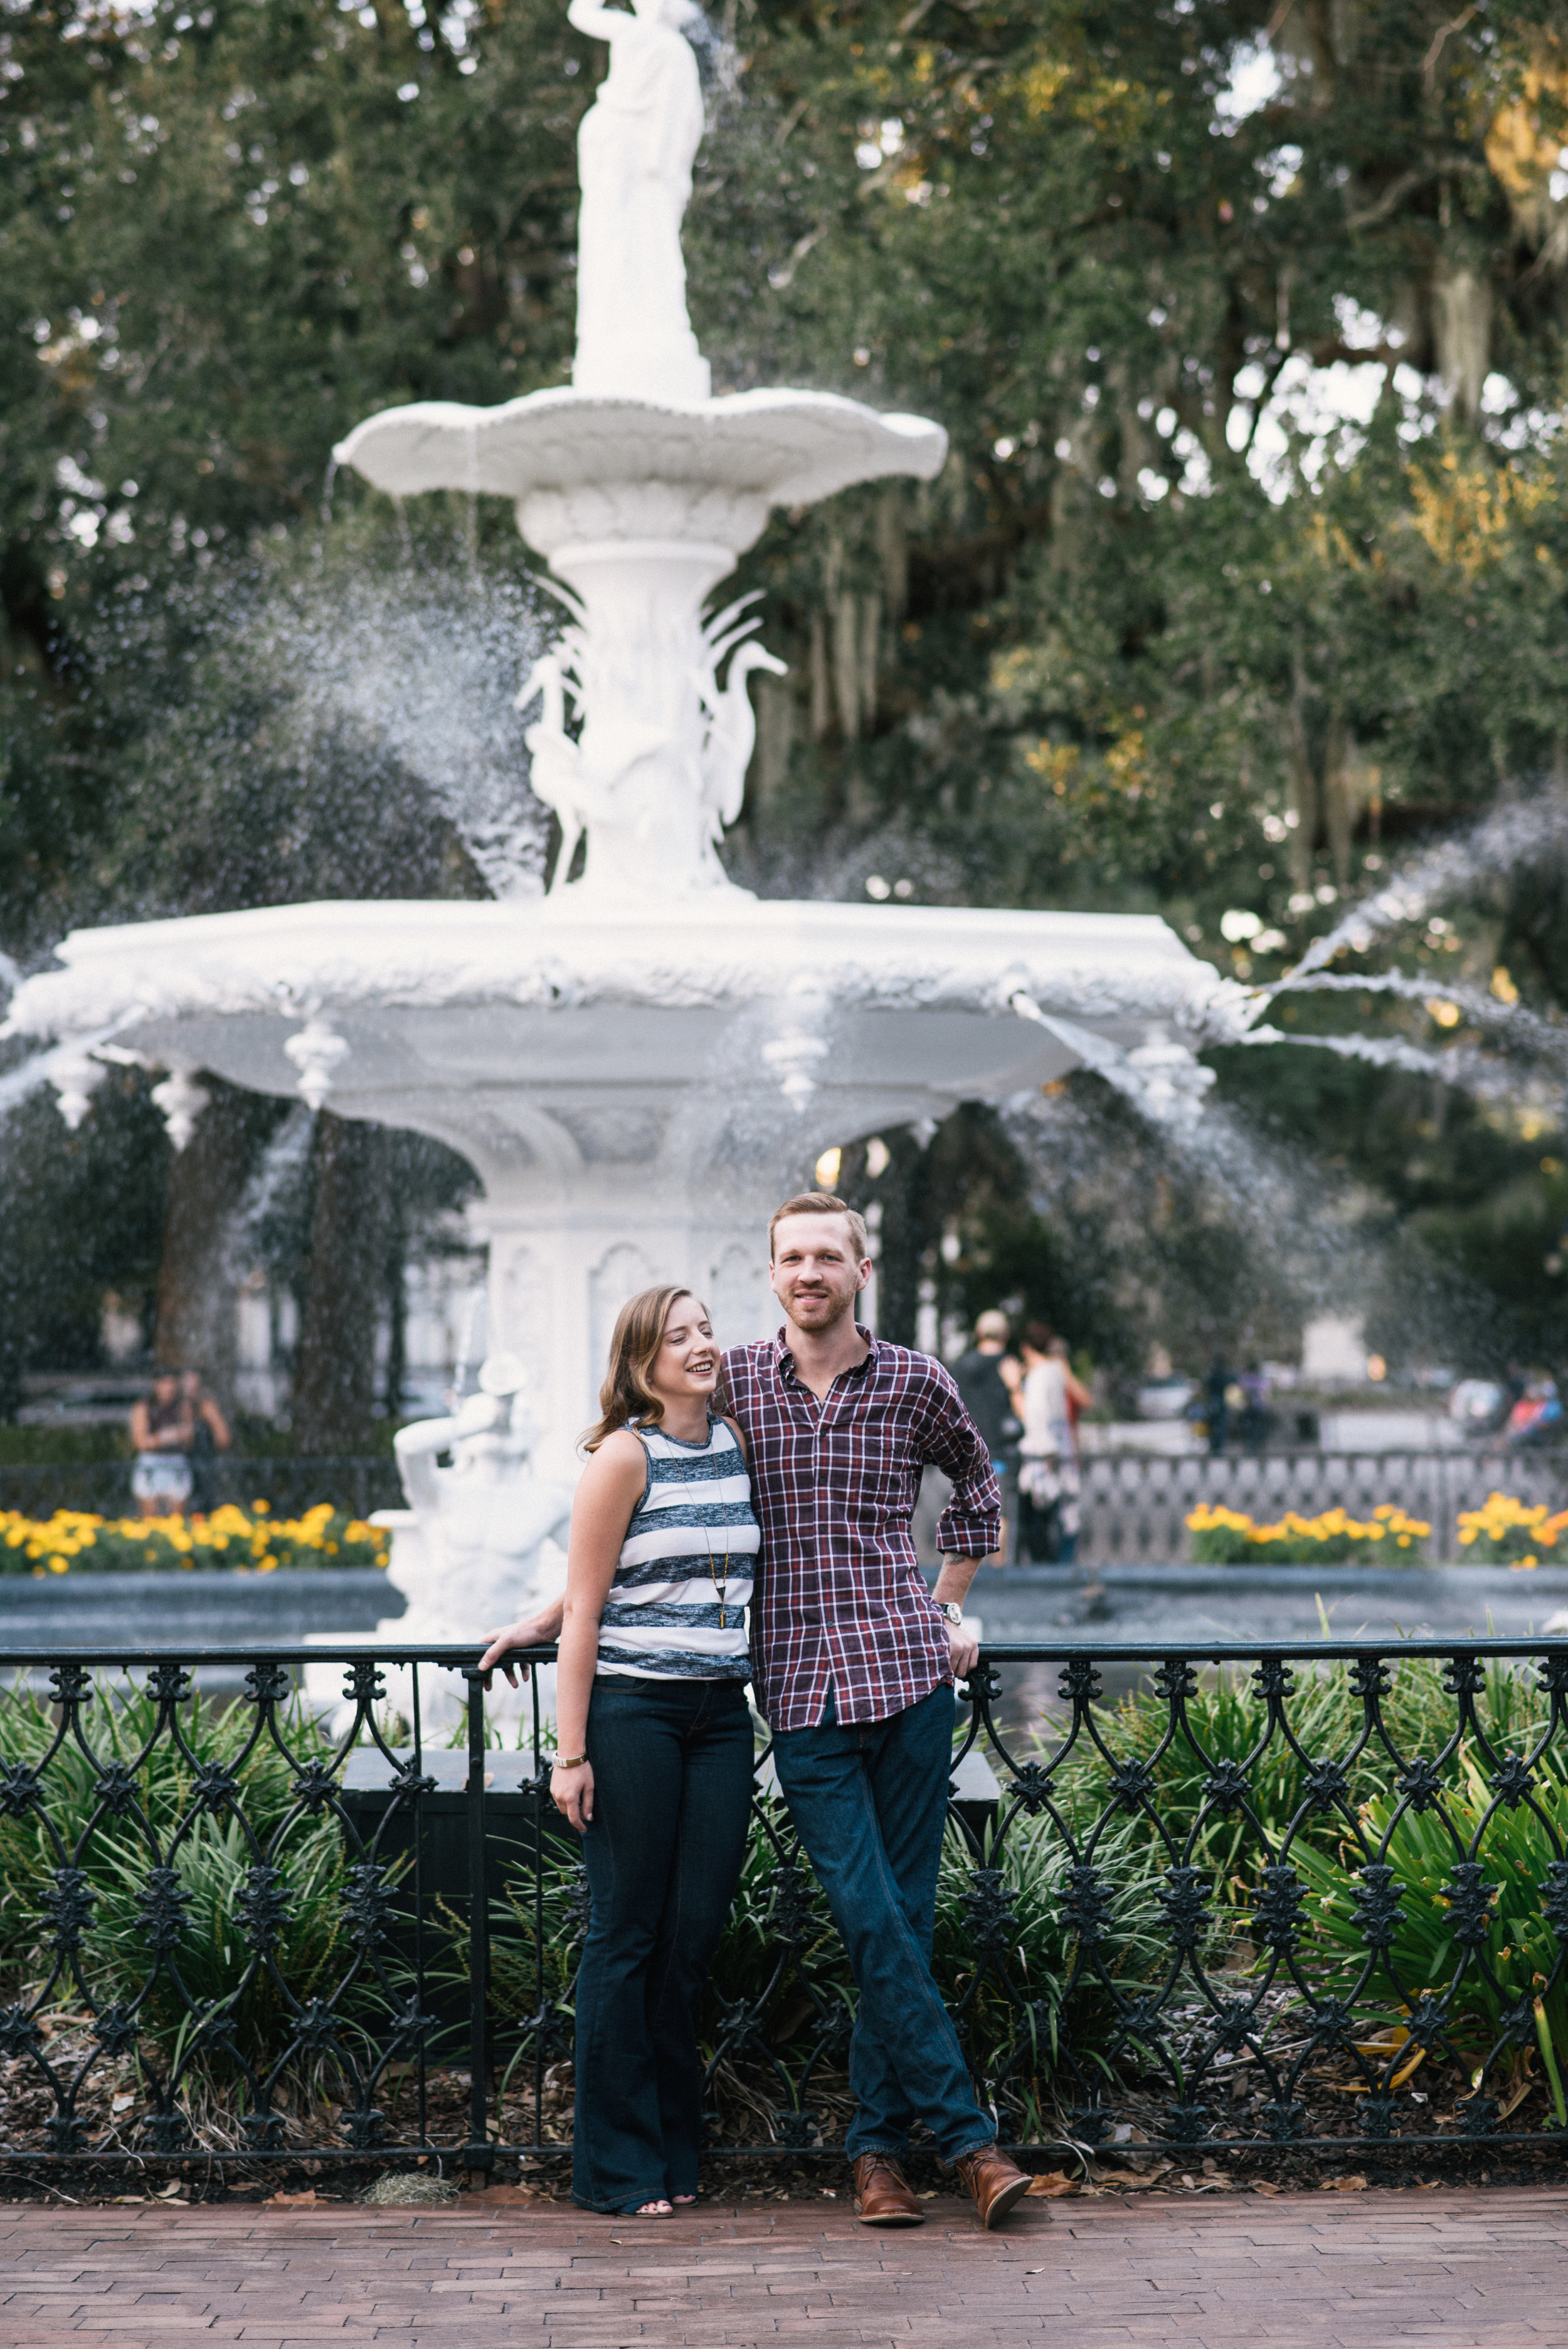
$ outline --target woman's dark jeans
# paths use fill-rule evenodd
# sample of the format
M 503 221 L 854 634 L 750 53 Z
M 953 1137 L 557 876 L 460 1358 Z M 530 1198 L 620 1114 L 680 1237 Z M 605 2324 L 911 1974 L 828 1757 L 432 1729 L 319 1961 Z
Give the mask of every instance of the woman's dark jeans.
M 593 1818 L 583 1838 L 593 1910 L 577 1984 L 573 2199 L 587 2208 L 623 2213 L 661 2198 L 696 2192 L 702 2078 L 692 2013 L 732 1900 L 745 1850 L 752 1783 L 753 1733 L 740 1681 L 671 1681 L 602 1675 L 593 1683 L 585 1744 L 594 1774 Z

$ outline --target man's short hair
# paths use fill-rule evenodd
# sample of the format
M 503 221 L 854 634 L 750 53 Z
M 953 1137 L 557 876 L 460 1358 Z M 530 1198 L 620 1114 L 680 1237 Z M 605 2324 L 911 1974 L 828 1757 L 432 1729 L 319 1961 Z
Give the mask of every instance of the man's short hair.
M 1011 1333 L 1007 1314 L 998 1309 L 989 1308 L 979 1315 L 975 1325 L 975 1335 L 977 1341 L 998 1340 L 1005 1343 L 1009 1340 Z
M 867 1227 L 863 1217 L 841 1198 L 823 1191 L 811 1191 L 793 1196 L 777 1209 L 770 1220 L 769 1231 L 770 1262 L 774 1260 L 776 1229 L 781 1219 L 797 1215 L 841 1216 L 848 1221 L 855 1262 L 864 1261 L 869 1253 Z

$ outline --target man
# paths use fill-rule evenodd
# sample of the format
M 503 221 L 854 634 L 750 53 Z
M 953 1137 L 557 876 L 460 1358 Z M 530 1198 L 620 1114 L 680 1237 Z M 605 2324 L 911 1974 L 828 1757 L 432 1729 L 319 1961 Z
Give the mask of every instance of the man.
M 745 1434 L 763 1547 L 752 1607 L 753 1687 L 772 1732 L 778 1780 L 845 1942 L 860 1996 L 849 2065 L 857 2110 L 848 2136 L 857 2217 L 869 2225 L 914 2225 L 924 2217 L 901 2168 L 914 2119 L 923 2118 L 989 2229 L 1027 2191 L 1028 2178 L 998 2150 L 994 2122 L 977 2106 L 961 2050 L 930 1971 L 934 1912 L 950 1776 L 955 1681 L 974 1669 L 978 1649 L 963 1629 L 963 1601 L 979 1561 L 998 1547 L 1001 1499 L 986 1449 L 947 1371 L 932 1358 L 875 1339 L 854 1319 L 854 1301 L 871 1276 L 864 1222 L 838 1197 L 813 1192 L 788 1200 L 770 1222 L 770 1282 L 786 1316 L 777 1338 L 726 1351 L 725 1371 L 733 1413 Z M 954 1487 L 937 1535 L 944 1557 L 934 1599 L 917 1566 L 909 1526 L 925 1465 L 941 1467 Z
M 973 1344 L 953 1366 L 953 1374 L 963 1402 L 986 1446 L 995 1473 L 1006 1496 L 1008 1476 L 1016 1465 L 1016 1449 L 1021 1430 L 1016 1409 L 1015 1390 L 1021 1381 L 1021 1368 L 1008 1354 L 1010 1330 L 1006 1314 L 994 1309 L 981 1312 L 975 1325 Z M 1005 1526 L 1002 1547 L 1008 1563 L 1011 1559 L 1011 1545 L 1006 1541 Z

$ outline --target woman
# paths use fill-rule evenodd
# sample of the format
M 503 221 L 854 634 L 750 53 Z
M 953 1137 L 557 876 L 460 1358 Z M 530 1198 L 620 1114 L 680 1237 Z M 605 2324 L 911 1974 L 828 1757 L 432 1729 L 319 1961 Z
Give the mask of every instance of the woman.
M 1073 1407 L 1086 1408 L 1093 1399 L 1070 1369 L 1064 1346 L 1043 1323 L 1032 1321 L 1025 1328 L 1020 1350 L 1024 1372 L 1019 1392 L 1019 1413 L 1024 1431 L 1021 1444 L 1019 1555 L 1031 1562 L 1070 1564 L 1075 1560 L 1079 1525 L 1078 1495 L 1080 1487 Z
M 130 1487 L 143 1518 L 164 1517 L 182 1511 L 191 1495 L 192 1480 L 189 1456 L 194 1432 L 191 1408 L 182 1390 L 181 1373 L 176 1369 L 159 1369 L 154 1375 L 150 1395 L 132 1405 L 129 1429 L 136 1455 Z
M 744 1689 L 750 1673 L 745 1618 L 759 1543 L 739 1430 L 720 1413 L 719 1357 L 706 1309 L 684 1288 L 665 1284 L 642 1291 L 620 1311 L 597 1423 L 583 1440 L 590 1457 L 573 1502 L 557 1679 L 557 1751 L 550 1789 L 561 1813 L 583 1836 L 593 1910 L 577 1984 L 573 2200 L 607 2214 L 660 2217 L 696 2197 L 702 2082 L 693 2010 L 739 1878 L 752 1789 L 753 1735 Z M 522 1622 L 495 1635 L 480 1669 L 532 1636 Z

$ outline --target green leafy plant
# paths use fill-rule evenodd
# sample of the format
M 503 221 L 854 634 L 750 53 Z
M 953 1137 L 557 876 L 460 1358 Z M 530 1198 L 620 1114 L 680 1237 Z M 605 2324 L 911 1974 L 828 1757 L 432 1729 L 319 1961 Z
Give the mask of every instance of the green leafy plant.
M 1108 2051 L 1116 2037 L 1116 2000 L 1158 1977 L 1166 1953 L 1161 1930 L 1161 1857 L 1128 1822 L 1119 1822 L 1099 1838 L 1093 1862 L 1112 1885 L 1092 1953 L 1081 1948 L 1074 1920 L 1072 1880 L 1078 1858 L 1047 1814 L 1016 1818 L 998 1848 L 986 1840 L 980 1870 L 963 1832 L 951 1826 L 945 1837 L 936 1904 L 932 1969 L 944 1999 L 961 2021 L 971 2064 L 1020 2109 L 1026 2135 L 1045 2134 L 1043 2115 L 1051 2076 L 1059 2069 L 1065 2043 L 1078 2065 L 1098 2065 L 1109 2075 Z
M 81 1710 L 81 1733 L 59 1740 L 53 1711 L 27 1691 L 11 1691 L 0 1703 L 0 1764 L 13 1781 L 36 1778 L 39 1796 L 0 1820 L 0 1958 L 19 1976 L 46 1981 L 56 1965 L 47 1940 L 59 1868 L 78 1870 L 89 1897 L 77 1962 L 98 2006 L 129 2002 L 154 1974 L 155 1954 L 146 1904 L 151 1869 L 169 1868 L 170 1948 L 141 2010 L 141 2020 L 170 2050 L 189 2036 L 189 2017 L 173 1974 L 195 2003 L 232 2000 L 232 2022 L 253 2058 L 288 2039 L 292 2003 L 324 1994 L 351 1965 L 342 1911 L 347 1865 L 336 1820 L 299 1817 L 278 1837 L 296 1802 L 295 1768 L 331 1763 L 335 1750 L 297 1701 L 279 1719 L 286 1754 L 244 1703 L 219 1711 L 189 1698 L 179 1709 L 181 1745 L 158 1728 L 159 1701 L 129 1682 L 101 1685 Z M 277 1972 L 253 1964 L 242 1905 L 252 1868 L 260 1858 L 280 1871 L 282 1904 L 274 1955 Z M 200 1788 L 222 1779 L 233 1786 L 232 1801 L 202 1806 Z M 56 1977 L 63 1996 L 75 1989 L 67 1971 Z M 256 1845 L 238 1822 L 236 1804 L 248 1822 Z
M 1553 2089 L 1559 2126 L 1568 2125 L 1561 2082 L 1568 2064 L 1568 1983 L 1559 1964 L 1568 1899 L 1568 1786 L 1559 1770 L 1542 1765 L 1528 1795 L 1499 1806 L 1471 1749 L 1458 1755 L 1458 1778 L 1429 1808 L 1399 1808 L 1398 1798 L 1383 1795 L 1361 1806 L 1359 1843 L 1347 1836 L 1331 1851 L 1301 1844 L 1292 1857 L 1310 1889 L 1311 1956 L 1334 1988 L 1355 1996 L 1358 2013 L 1387 2029 L 1402 2026 L 1427 1998 L 1446 1999 L 1455 2052 L 1471 2059 L 1488 2054 L 1508 2026 L 1529 2018 Z M 1363 1986 L 1367 1957 L 1365 1903 L 1380 1887 L 1368 1869 L 1387 1868 L 1397 1900 L 1391 1940 Z M 1547 1906 L 1555 1900 L 1555 1930 Z
M 1128 1805 L 1134 1838 L 1168 1842 L 1176 1858 L 1214 1871 L 1222 1883 L 1251 1864 L 1268 1857 L 1258 1844 L 1258 1829 L 1275 1841 L 1302 1807 L 1305 1773 L 1300 1756 L 1271 1720 L 1269 1704 L 1247 1672 L 1222 1671 L 1182 1698 L 1175 1720 L 1169 1699 L 1138 1691 L 1096 1719 L 1099 1745 L 1083 1740 L 1061 1769 L 1061 1802 L 1082 1826 L 1111 1804 Z M 1348 1754 L 1362 1718 L 1342 1665 L 1295 1667 L 1295 1687 L 1284 1706 L 1296 1744 L 1309 1760 Z M 1216 1774 L 1232 1774 L 1244 1782 L 1246 1807 L 1206 1792 Z

